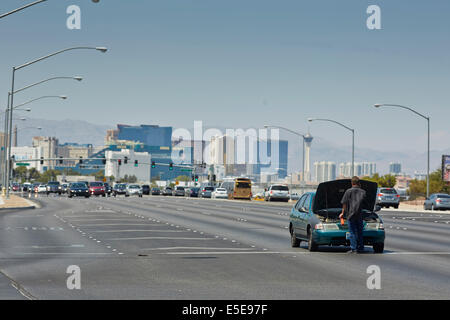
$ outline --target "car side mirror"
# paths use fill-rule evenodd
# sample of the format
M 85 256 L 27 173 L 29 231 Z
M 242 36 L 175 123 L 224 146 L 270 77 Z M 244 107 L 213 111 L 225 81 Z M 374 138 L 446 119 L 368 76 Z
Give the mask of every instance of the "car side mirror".
M 377 212 L 381 210 L 381 206 L 377 205 L 375 207 L 375 212 Z

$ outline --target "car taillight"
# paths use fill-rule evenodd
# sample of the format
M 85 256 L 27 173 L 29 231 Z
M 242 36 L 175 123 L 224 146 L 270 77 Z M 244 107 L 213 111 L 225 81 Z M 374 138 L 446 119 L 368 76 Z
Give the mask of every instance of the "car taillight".
M 397 194 L 396 197 L 399 198 L 400 198 L 400 195 Z
M 319 230 L 323 230 L 324 228 L 323 224 L 321 223 L 317 224 L 316 224 L 314 228 L 314 229 Z
M 378 225 L 378 229 L 380 230 L 384 230 L 384 227 L 383 223 L 379 223 Z
M 380 193 L 379 192 L 378 197 L 382 197 L 384 195 Z
M 439 203 L 443 200 L 440 199 L 436 199 L 436 202 Z
M 270 194 L 273 194 L 273 191 L 270 191 Z

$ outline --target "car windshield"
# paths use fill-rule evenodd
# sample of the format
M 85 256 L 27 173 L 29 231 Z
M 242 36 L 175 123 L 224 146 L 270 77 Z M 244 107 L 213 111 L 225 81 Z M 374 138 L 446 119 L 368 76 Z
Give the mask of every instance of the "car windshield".
M 199 188 L 191 188 L 190 190 L 194 192 L 198 192 Z
M 103 183 L 99 182 L 91 182 L 90 185 L 92 187 L 102 187 L 103 185 Z
M 59 182 L 48 182 L 48 185 L 52 185 L 54 186 L 57 185 L 55 186 L 59 185 Z
M 70 187 L 73 188 L 85 188 L 85 184 L 83 183 L 73 183 L 75 184 L 71 184 Z
M 380 189 L 380 193 L 389 194 L 395 194 L 397 193 L 395 189 L 389 188 L 385 188 L 387 189 Z
M 271 190 L 285 191 L 289 191 L 289 188 L 286 186 L 272 186 Z

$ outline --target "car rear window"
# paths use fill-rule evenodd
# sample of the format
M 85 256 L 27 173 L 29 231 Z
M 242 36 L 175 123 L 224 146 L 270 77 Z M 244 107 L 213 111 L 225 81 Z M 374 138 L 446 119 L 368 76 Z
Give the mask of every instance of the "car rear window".
M 222 192 L 227 190 L 223 188 L 217 188 L 216 191 L 222 191 Z
M 236 187 L 239 188 L 251 188 L 250 184 L 247 182 L 237 182 Z
M 436 196 L 438 197 L 436 198 L 441 198 L 450 199 L 450 195 L 447 195 L 441 194 Z
M 176 190 L 178 190 L 183 191 L 184 189 L 184 187 L 177 187 Z
M 389 194 L 397 194 L 396 190 L 391 188 L 386 188 L 384 189 L 380 189 L 380 193 Z
M 289 188 L 286 186 L 272 186 L 271 190 L 287 191 L 289 191 Z
M 213 191 L 214 189 L 214 187 L 205 187 L 204 189 L 207 191 Z

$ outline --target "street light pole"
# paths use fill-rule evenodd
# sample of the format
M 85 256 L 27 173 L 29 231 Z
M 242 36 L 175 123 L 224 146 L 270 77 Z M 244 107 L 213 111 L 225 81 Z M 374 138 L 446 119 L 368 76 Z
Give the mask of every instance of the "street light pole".
M 67 96 L 41 96 L 43 97 L 36 98 L 28 101 L 24 103 L 18 105 L 14 107 L 12 107 L 12 101 L 10 101 L 10 105 L 8 108 L 9 112 L 8 113 L 9 118 L 8 133 L 7 142 L 6 142 L 8 145 L 7 152 L 5 155 L 5 160 L 6 164 L 4 173 L 5 177 L 5 182 L 4 186 L 6 187 L 6 197 L 9 198 L 9 186 L 10 174 L 9 176 L 11 166 L 10 159 L 11 159 L 12 133 L 12 120 L 13 110 L 19 107 L 33 102 L 41 99 L 50 98 L 54 98 L 67 99 Z M 12 97 L 11 93 L 10 96 Z
M 14 13 L 18 12 L 27 8 L 38 4 L 44 2 L 48 0 L 39 0 L 34 2 L 21 7 L 14 10 L 1 15 L 0 14 L 0 19 L 1 19 Z
M 9 130 L 11 133 L 12 121 L 12 116 L 14 103 L 14 99 L 15 73 L 16 71 L 29 66 L 36 63 L 57 55 L 68 51 L 75 50 L 96 50 L 105 53 L 108 49 L 104 47 L 94 47 L 80 46 L 78 47 L 73 47 L 64 49 L 47 55 L 18 66 L 12 67 L 12 77 L 11 92 L 10 90 L 11 96 L 9 106 L 10 113 L 9 116 Z M 10 164 L 11 146 L 11 136 L 9 136 L 8 152 L 8 156 L 7 167 L 9 171 Z M 9 183 L 10 179 L 8 171 L 6 181 L 6 195 L 9 199 Z
M 426 196 L 428 199 L 430 192 L 430 117 L 424 115 L 420 113 L 409 107 L 401 105 L 395 104 L 376 104 L 373 106 L 377 108 L 386 106 L 391 107 L 395 107 L 405 109 L 410 111 L 423 118 L 428 121 L 427 122 L 427 185 Z
M 354 155 L 355 145 L 354 140 L 355 134 L 355 130 L 337 121 L 329 119 L 323 119 L 309 118 L 308 120 L 309 122 L 316 121 L 325 121 L 334 123 L 339 125 L 343 127 L 352 132 L 352 176 L 356 175 L 355 174 Z

